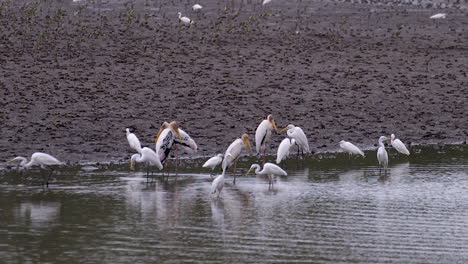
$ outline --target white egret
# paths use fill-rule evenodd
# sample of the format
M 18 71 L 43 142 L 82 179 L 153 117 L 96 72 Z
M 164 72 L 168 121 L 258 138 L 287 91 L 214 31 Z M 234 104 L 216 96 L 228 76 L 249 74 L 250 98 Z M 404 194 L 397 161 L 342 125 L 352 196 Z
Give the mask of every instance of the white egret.
M 218 198 L 224 186 L 225 176 L 223 172 L 222 174 L 215 178 L 212 183 L 211 188 L 211 193 L 213 196 L 216 192 Z
M 263 0 L 262 5 L 265 5 L 270 3 L 272 1 L 270 0 Z
M 270 139 L 272 132 L 273 128 L 277 134 L 278 130 L 272 115 L 268 115 L 267 118 L 260 123 L 256 130 L 255 136 L 256 146 L 256 151 L 258 155 L 262 150 L 264 159 L 265 159 L 266 148 L 266 144 L 269 139 Z
M 295 139 L 296 144 L 298 147 L 298 155 L 300 151 L 301 152 L 303 157 L 304 153 L 309 153 L 310 151 L 308 141 L 306 136 L 302 129 L 299 127 L 289 124 L 288 126 L 281 130 L 281 132 L 287 129 L 287 133 L 288 137 Z
M 350 155 L 354 154 L 356 155 L 360 155 L 363 157 L 365 157 L 365 155 L 362 150 L 358 148 L 358 147 L 351 143 L 343 140 L 342 139 L 339 143 L 340 147 L 341 148 Z
M 207 160 L 202 166 L 204 168 L 211 168 L 213 173 L 216 166 L 218 166 L 222 162 L 224 154 L 219 154 Z
M 194 4 L 192 7 L 193 11 L 200 11 L 203 7 L 199 4 Z
M 147 147 L 144 147 L 141 152 L 142 153 L 132 155 L 131 158 L 130 163 L 130 167 L 133 171 L 134 167 L 134 163 L 136 162 L 138 163 L 142 163 L 146 164 L 147 174 L 147 180 L 149 176 L 150 167 L 152 166 L 156 166 L 159 170 L 163 170 L 163 166 L 157 154 L 151 149 Z
M 167 159 L 172 148 L 175 143 L 175 138 L 182 140 L 179 128 L 176 122 L 174 121 L 170 123 L 165 122 L 163 123 L 155 139 L 156 143 L 156 147 L 155 149 L 161 163 L 164 164 Z
M 448 14 L 442 13 L 437 13 L 439 14 L 435 14 L 431 16 L 430 15 L 430 19 L 445 19 L 447 15 Z
M 278 165 L 281 161 L 286 159 L 286 158 L 289 154 L 290 149 L 296 144 L 296 140 L 294 139 L 286 138 L 284 139 L 283 139 L 278 148 L 277 153 L 277 157 L 276 162 Z
M 384 136 L 381 136 L 379 139 L 378 144 L 379 146 L 377 152 L 377 157 L 379 164 L 380 168 L 380 172 L 382 167 L 384 168 L 384 171 L 385 173 L 388 165 L 388 155 L 383 142 L 386 140 L 388 140 L 392 139 Z
M 142 150 L 140 141 L 134 133 L 131 133 L 129 128 L 126 128 L 126 136 L 129 144 L 131 148 L 138 152 L 139 153 L 141 153 Z
M 245 175 L 246 177 L 250 172 L 251 170 L 255 169 L 255 173 L 258 175 L 267 175 L 269 178 L 269 186 L 273 186 L 274 177 L 278 175 L 279 176 L 287 176 L 287 173 L 282 169 L 278 166 L 272 163 L 265 163 L 262 170 L 260 172 L 261 167 L 257 164 L 253 164 Z
M 181 12 L 178 12 L 179 21 L 181 22 L 185 25 L 189 25 L 194 24 L 193 20 L 192 20 L 189 18 L 184 16 L 183 18 Z
M 233 182 L 235 185 L 236 176 L 235 171 L 236 173 L 236 163 L 239 158 L 241 153 L 243 149 L 247 149 L 251 150 L 252 149 L 249 136 L 247 134 L 243 134 L 242 137 L 237 139 L 232 142 L 226 151 L 224 157 L 222 164 L 223 175 L 226 171 L 233 163 L 234 165 L 234 178 Z
M 48 169 L 51 171 L 50 172 L 47 178 L 43 177 L 43 186 L 45 183 L 48 188 L 48 186 L 50 177 L 52 176 L 54 166 L 64 165 L 64 163 L 59 161 L 59 160 L 52 156 L 48 154 L 40 152 L 37 152 L 33 153 L 29 162 L 27 160 L 25 157 L 18 156 L 11 160 L 7 161 L 7 163 L 10 163 L 16 161 L 20 161 L 20 162 L 19 166 L 24 167 L 22 168 L 28 169 L 34 166 L 39 166 L 40 168 L 44 170 Z
M 410 155 L 410 153 L 408 149 L 406 147 L 404 143 L 400 140 L 395 138 L 395 134 L 391 134 L 391 145 L 399 152 L 406 155 Z

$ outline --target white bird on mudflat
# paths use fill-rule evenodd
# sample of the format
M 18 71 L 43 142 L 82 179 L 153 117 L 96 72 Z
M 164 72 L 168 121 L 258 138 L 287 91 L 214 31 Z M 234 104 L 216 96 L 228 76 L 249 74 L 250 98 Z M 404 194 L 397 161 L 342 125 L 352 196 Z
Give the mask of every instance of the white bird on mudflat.
M 11 160 L 7 161 L 7 163 L 10 163 L 16 161 L 20 161 L 20 162 L 19 166 L 24 167 L 22 168 L 28 169 L 34 166 L 39 166 L 42 170 L 50 169 L 50 173 L 46 180 L 43 175 L 44 180 L 43 185 L 46 184 L 47 188 L 48 186 L 49 180 L 53 172 L 53 166 L 65 165 L 64 164 L 64 163 L 59 161 L 59 160 L 52 156 L 48 154 L 40 152 L 36 152 L 34 153 L 33 153 L 29 162 L 28 162 L 26 158 L 20 156 L 16 157 Z
M 129 144 L 131 148 L 138 152 L 139 153 L 141 153 L 142 150 L 140 141 L 134 133 L 131 133 L 129 128 L 126 128 L 126 136 Z
M 395 138 L 395 134 L 391 134 L 391 145 L 399 152 L 406 155 L 410 155 L 410 153 L 408 149 L 406 147 L 404 143 L 400 140 Z
M 353 144 L 349 142 L 342 140 L 339 142 L 340 148 L 341 148 L 346 152 L 350 154 L 350 155 L 354 154 L 357 155 L 361 155 L 362 157 L 366 157 L 365 156 L 363 152 L 363 151 Z
M 294 139 L 287 138 L 283 139 L 278 148 L 277 152 L 277 156 L 276 163 L 279 164 L 280 164 L 281 161 L 286 159 L 286 158 L 289 154 L 290 149 L 296 144 L 296 140 Z
M 273 128 L 277 134 L 278 130 L 272 115 L 271 114 L 267 116 L 267 119 L 263 120 L 259 125 L 256 130 L 255 136 L 256 146 L 256 151 L 258 155 L 262 150 L 263 154 L 265 160 L 266 147 L 266 142 L 270 139 L 272 132 Z
M 185 25 L 189 25 L 194 24 L 193 20 L 189 19 L 189 18 L 184 16 L 183 18 L 181 12 L 178 12 L 179 21 L 183 23 Z
M 430 16 L 430 19 L 445 19 L 447 14 L 445 13 L 440 13 Z
M 270 3 L 272 1 L 270 0 L 263 0 L 262 5 L 265 5 Z
M 386 140 L 388 140 L 392 139 L 384 136 L 381 136 L 379 139 L 378 143 L 377 158 L 379 163 L 380 169 L 383 167 L 385 174 L 388 164 L 388 155 L 383 142 Z
M 164 122 L 163 123 L 155 139 L 156 145 L 155 151 L 159 158 L 159 159 L 163 165 L 168 158 L 172 148 L 175 143 L 176 138 L 180 140 L 182 139 L 178 125 L 175 121 L 170 123 Z
M 288 126 L 281 130 L 281 132 L 287 129 L 287 133 L 288 137 L 295 139 L 296 144 L 298 147 L 298 155 L 300 151 L 301 152 L 303 157 L 304 153 L 308 153 L 311 151 L 310 150 L 307 138 L 305 134 L 301 128 L 290 124 Z
M 224 186 L 225 176 L 223 172 L 222 174 L 215 178 L 212 183 L 211 188 L 211 193 L 213 196 L 216 192 L 217 193 L 217 197 L 219 197 L 222 190 Z
M 243 134 L 241 137 L 233 141 L 227 149 L 225 153 L 222 165 L 223 174 L 225 174 L 226 170 L 233 164 L 234 164 L 234 178 L 233 182 L 235 185 L 236 175 L 235 173 L 236 169 L 236 163 L 239 158 L 241 153 L 243 149 L 247 149 L 251 150 L 252 149 L 249 136 L 247 134 Z
M 194 4 L 192 7 L 193 11 L 198 11 L 202 9 L 203 7 L 199 4 Z
M 261 167 L 257 164 L 253 164 L 245 175 L 246 177 L 250 172 L 251 170 L 255 169 L 255 173 L 258 175 L 267 175 L 269 178 L 269 186 L 273 186 L 274 177 L 277 176 L 287 176 L 287 173 L 282 169 L 278 166 L 272 163 L 265 163 L 262 170 L 260 172 Z
M 136 162 L 138 163 L 142 163 L 146 164 L 147 174 L 147 180 L 149 176 L 150 167 L 152 166 L 156 166 L 159 170 L 163 170 L 163 166 L 157 154 L 151 149 L 147 147 L 144 147 L 141 152 L 142 153 L 135 154 L 131 156 L 130 165 L 130 167 L 133 171 L 134 167 L 134 163 Z
M 224 154 L 219 154 L 207 160 L 202 166 L 202 167 L 207 168 L 211 168 L 213 173 L 216 166 L 218 166 L 222 162 Z

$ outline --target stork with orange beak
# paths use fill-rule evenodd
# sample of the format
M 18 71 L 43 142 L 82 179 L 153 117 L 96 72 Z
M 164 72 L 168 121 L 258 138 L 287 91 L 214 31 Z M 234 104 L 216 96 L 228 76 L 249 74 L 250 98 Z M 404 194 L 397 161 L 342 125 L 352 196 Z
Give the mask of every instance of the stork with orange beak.
M 272 115 L 271 114 L 267 116 L 267 119 L 263 120 L 259 125 L 256 130 L 255 136 L 256 146 L 256 151 L 258 155 L 260 152 L 263 152 L 263 163 L 265 163 L 266 145 L 267 141 L 270 139 L 272 132 L 273 128 L 278 135 L 278 130 Z
M 225 174 L 226 170 L 234 164 L 234 178 L 233 182 L 235 185 L 236 175 L 236 163 L 240 156 L 243 149 L 247 149 L 252 150 L 252 149 L 249 136 L 247 134 L 243 134 L 241 138 L 238 138 L 232 142 L 225 152 L 224 158 L 222 162 L 223 175 Z
M 162 164 L 164 164 L 169 155 L 171 150 L 175 143 L 176 138 L 180 140 L 182 139 L 179 129 L 178 125 L 174 120 L 170 123 L 164 122 L 159 130 L 157 135 L 155 139 L 156 145 L 156 152 Z

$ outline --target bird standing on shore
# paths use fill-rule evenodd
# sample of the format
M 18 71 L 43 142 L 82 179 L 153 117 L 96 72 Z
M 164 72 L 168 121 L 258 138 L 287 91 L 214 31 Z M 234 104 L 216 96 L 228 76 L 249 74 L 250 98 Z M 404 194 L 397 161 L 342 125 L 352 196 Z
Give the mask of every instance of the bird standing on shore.
M 134 167 L 134 163 L 136 162 L 138 163 L 142 163 L 146 164 L 147 176 L 147 181 L 149 177 L 150 167 L 152 166 L 156 166 L 159 170 L 163 170 L 163 166 L 157 154 L 151 149 L 147 147 L 144 147 L 141 151 L 140 153 L 132 155 L 131 158 L 130 163 L 130 167 L 133 171 Z
M 207 160 L 202 166 L 202 167 L 207 168 L 211 168 L 213 173 L 216 166 L 217 166 L 222 163 L 223 158 L 223 154 L 219 154 Z
M 235 185 L 236 177 L 236 163 L 239 158 L 241 153 L 243 149 L 247 149 L 251 150 L 252 149 L 249 136 L 247 134 L 243 134 L 241 137 L 233 141 L 227 149 L 225 153 L 222 165 L 223 174 L 225 174 L 226 170 L 234 164 L 234 178 L 233 182 Z
M 259 125 L 256 130 L 255 136 L 256 146 L 256 150 L 257 154 L 260 154 L 260 151 L 263 152 L 263 163 L 265 163 L 266 145 L 267 141 L 270 139 L 272 132 L 273 128 L 277 134 L 278 130 L 272 115 L 271 114 L 267 116 L 267 119 L 263 120 Z
M 295 143 L 298 147 L 298 152 L 297 150 L 298 157 L 300 151 L 303 157 L 305 153 L 309 153 L 310 151 L 308 141 L 306 136 L 302 129 L 299 127 L 289 124 L 288 126 L 281 130 L 282 133 L 285 130 L 287 130 L 287 134 L 289 138 L 295 139 Z
M 399 152 L 406 155 L 410 155 L 410 153 L 408 149 L 406 147 L 404 143 L 400 140 L 395 138 L 395 134 L 391 134 L 391 143 L 392 147 L 393 147 Z
M 185 25 L 189 25 L 194 24 L 193 20 L 189 19 L 189 18 L 184 16 L 183 18 L 181 12 L 178 12 L 179 21 Z
M 383 167 L 385 174 L 388 164 L 388 155 L 383 142 L 386 140 L 388 140 L 392 139 L 384 136 L 381 136 L 379 139 L 378 143 L 377 158 L 379 163 L 380 171 L 381 172 L 382 167 Z
M 141 153 L 142 150 L 140 141 L 134 133 L 131 133 L 129 128 L 126 128 L 126 136 L 129 144 L 131 148 L 138 152 L 139 153 Z
M 290 149 L 296 144 L 296 139 L 286 138 L 284 139 L 283 139 L 278 148 L 277 155 L 276 163 L 279 164 L 280 164 L 281 161 L 286 159 L 286 158 L 289 154 Z
M 34 166 L 38 166 L 41 168 L 41 172 L 46 170 L 49 169 L 50 171 L 49 175 L 46 178 L 44 174 L 43 177 L 43 186 L 44 184 L 48 187 L 50 177 L 52 176 L 53 172 L 53 167 L 56 166 L 62 165 L 64 164 L 54 157 L 48 154 L 40 152 L 37 152 L 33 153 L 29 162 L 28 162 L 26 158 L 20 156 L 16 157 L 11 160 L 7 161 L 7 163 L 10 163 L 16 161 L 20 161 L 20 162 L 19 166 L 24 167 L 22 168 L 28 169 Z
M 447 14 L 443 13 L 440 13 L 430 16 L 430 19 L 445 19 Z
M 287 176 L 287 173 L 282 169 L 278 166 L 272 163 L 265 163 L 262 170 L 260 172 L 261 167 L 257 164 L 253 164 L 245 175 L 246 177 L 250 172 L 251 170 L 255 169 L 255 174 L 260 175 L 267 175 L 269 178 L 269 188 L 273 187 L 274 177 L 277 176 Z
M 192 7 L 193 11 L 200 11 L 203 7 L 199 4 L 194 4 Z
M 353 154 L 357 155 L 361 155 L 362 157 L 366 157 L 365 156 L 363 152 L 363 151 L 353 144 L 349 142 L 342 140 L 339 142 L 340 148 L 341 148 L 351 156 Z

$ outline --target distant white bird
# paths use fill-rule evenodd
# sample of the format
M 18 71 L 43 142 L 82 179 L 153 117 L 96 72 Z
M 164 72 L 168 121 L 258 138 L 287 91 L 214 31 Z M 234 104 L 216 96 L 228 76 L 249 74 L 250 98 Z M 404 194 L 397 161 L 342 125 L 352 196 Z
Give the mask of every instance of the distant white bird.
M 300 151 L 301 152 L 303 157 L 304 153 L 308 153 L 311 151 L 310 150 L 307 138 L 305 134 L 301 128 L 290 124 L 288 126 L 281 130 L 281 132 L 287 129 L 287 133 L 288 137 L 295 139 L 296 144 L 298 147 L 298 155 Z
M 379 146 L 377 152 L 377 157 L 379 164 L 380 168 L 382 168 L 383 166 L 385 173 L 388 165 L 388 155 L 383 142 L 386 140 L 390 140 L 390 138 L 383 136 L 382 135 L 379 139 L 378 144 Z
M 434 15 L 433 15 L 429 18 L 432 19 L 445 19 L 447 14 L 443 13 L 439 13 Z
M 199 4 L 194 4 L 192 7 L 193 11 L 198 11 L 202 9 L 203 7 Z
M 207 168 L 211 168 L 213 173 L 216 166 L 217 166 L 222 163 L 223 158 L 223 154 L 219 154 L 207 160 L 202 166 L 202 167 Z
M 252 149 L 249 136 L 247 134 L 243 134 L 242 137 L 237 139 L 233 141 L 227 149 L 225 153 L 224 158 L 222 162 L 222 166 L 223 174 L 225 174 L 226 170 L 234 164 L 234 178 L 233 182 L 235 185 L 236 175 L 235 173 L 236 169 L 236 163 L 239 158 L 241 153 L 243 149 L 247 149 L 251 150 Z
M 147 180 L 149 176 L 150 167 L 152 166 L 156 166 L 159 170 L 163 170 L 163 166 L 157 154 L 151 149 L 147 147 L 144 147 L 141 152 L 142 153 L 132 155 L 131 157 L 130 164 L 130 168 L 134 170 L 134 164 L 135 162 L 139 163 L 143 163 L 146 164 L 147 174 Z
M 189 25 L 194 24 L 193 20 L 189 19 L 189 18 L 184 16 L 183 18 L 181 12 L 178 12 L 179 20 L 181 22 L 185 25 Z
M 138 152 L 139 153 L 141 153 L 142 150 L 140 141 L 134 133 L 131 133 L 129 128 L 126 128 L 126 136 L 129 144 L 131 148 Z
M 216 192 L 218 198 L 224 186 L 224 184 L 225 178 L 224 173 L 220 175 L 213 180 L 211 188 L 211 193 L 213 196 Z
M 351 155 L 353 154 L 358 155 L 362 155 L 360 156 L 365 157 L 365 155 L 362 150 L 361 151 L 358 147 L 351 143 L 343 140 L 339 142 L 340 148 L 341 148 L 346 152 L 347 152 Z
M 255 136 L 256 146 L 256 151 L 258 155 L 262 150 L 263 154 L 263 155 L 265 159 L 266 148 L 266 144 L 271 136 L 273 128 L 277 134 L 278 130 L 272 115 L 268 115 L 267 118 L 260 123 L 256 130 Z
M 287 173 L 282 169 L 278 166 L 272 163 L 265 163 L 262 170 L 260 172 L 261 167 L 257 164 L 253 164 L 245 175 L 246 177 L 250 172 L 251 170 L 255 169 L 255 173 L 258 175 L 267 175 L 269 178 L 269 186 L 273 186 L 274 177 L 277 176 L 287 176 Z
M 265 5 L 271 2 L 271 0 L 263 0 L 262 5 Z
M 290 149 L 296 144 L 296 140 L 294 139 L 287 138 L 283 139 L 278 148 L 277 155 L 276 163 L 279 164 L 282 160 L 286 159 L 286 158 L 289 154 Z
M 399 152 L 406 155 L 410 155 L 410 153 L 408 149 L 406 147 L 404 143 L 400 140 L 395 138 L 395 134 L 391 134 L 391 145 Z
M 44 175 L 43 176 L 43 186 L 45 183 L 48 188 L 48 186 L 49 180 L 53 172 L 53 167 L 55 166 L 64 165 L 64 163 L 59 161 L 59 160 L 52 156 L 48 154 L 40 152 L 36 152 L 34 153 L 33 153 L 29 162 L 28 162 L 26 158 L 20 156 L 16 157 L 11 160 L 7 161 L 7 163 L 10 163 L 16 161 L 20 161 L 20 162 L 19 166 L 24 167 L 22 168 L 28 169 L 34 166 L 38 166 L 42 169 L 45 170 L 49 168 L 50 172 L 46 179 Z

